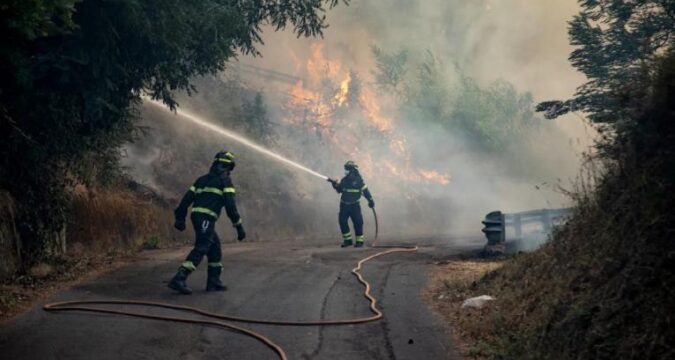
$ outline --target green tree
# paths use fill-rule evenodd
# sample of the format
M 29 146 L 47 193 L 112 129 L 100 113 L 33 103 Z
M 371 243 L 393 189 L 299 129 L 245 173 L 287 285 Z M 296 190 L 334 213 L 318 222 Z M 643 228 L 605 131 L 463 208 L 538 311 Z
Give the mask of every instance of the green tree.
M 269 118 L 263 96 L 260 92 L 257 92 L 253 100 L 244 99 L 241 111 L 241 121 L 242 121 L 246 131 L 252 138 L 266 145 L 272 144 L 275 138 L 272 123 Z
M 519 93 L 512 84 L 502 80 L 498 80 L 486 86 L 481 86 L 455 66 L 451 70 L 430 51 L 426 51 L 423 58 L 412 58 L 404 51 L 389 53 L 373 45 L 372 49 L 376 62 L 376 68 L 373 72 L 381 91 L 396 94 L 401 105 L 400 111 L 405 119 L 414 119 L 419 122 L 439 125 L 462 138 L 470 140 L 466 142 L 481 151 L 501 151 L 513 143 L 521 142 L 525 138 L 527 131 L 536 127 L 537 121 L 533 111 L 534 104 L 530 93 Z M 406 70 L 408 62 L 412 62 L 415 72 L 410 73 Z
M 630 118 L 626 105 L 628 101 L 626 88 L 632 84 L 646 82 L 660 59 L 673 50 L 675 43 L 675 2 L 667 0 L 579 0 L 582 10 L 570 23 L 569 32 L 571 44 L 577 47 L 569 57 L 573 66 L 586 75 L 588 82 L 578 88 L 574 98 L 564 101 L 547 101 L 539 104 L 536 110 L 545 112 L 545 116 L 552 119 L 571 111 L 582 111 L 588 113 L 590 119 L 596 123 L 615 124 Z
M 408 58 L 408 52 L 404 49 L 391 53 L 387 53 L 377 46 L 373 45 L 371 49 L 375 59 L 375 63 L 376 69 L 372 72 L 375 78 L 375 82 L 380 89 L 386 91 L 393 91 L 399 95 L 403 90 L 401 87 L 407 72 Z
M 518 93 L 512 84 L 502 80 L 497 80 L 485 89 L 478 86 L 471 78 L 463 77 L 460 88 L 454 101 L 455 105 L 450 117 L 457 127 L 461 129 L 483 149 L 492 150 L 503 150 L 511 143 L 523 140 L 526 130 L 536 127 L 536 119 L 533 110 L 533 100 L 530 93 Z
M 134 105 L 140 103 L 142 93 L 175 107 L 174 93 L 179 90 L 194 91 L 191 80 L 195 75 L 213 74 L 223 69 L 227 61 L 239 52 L 257 55 L 256 44 L 260 43 L 262 27 L 268 25 L 274 29 L 290 27 L 300 36 L 319 36 L 326 27 L 324 9 L 336 6 L 339 0 L 250 0 L 246 1 L 212 0 L 199 1 L 169 0 L 65 1 L 13 0 L 0 5 L 3 47 L 0 57 L 0 108 L 2 115 L 0 126 L 0 188 L 8 189 L 21 205 L 19 228 L 28 255 L 38 255 L 48 233 L 60 230 L 68 202 L 67 185 L 80 180 L 95 160 L 113 167 L 117 148 L 130 138 L 134 130 Z

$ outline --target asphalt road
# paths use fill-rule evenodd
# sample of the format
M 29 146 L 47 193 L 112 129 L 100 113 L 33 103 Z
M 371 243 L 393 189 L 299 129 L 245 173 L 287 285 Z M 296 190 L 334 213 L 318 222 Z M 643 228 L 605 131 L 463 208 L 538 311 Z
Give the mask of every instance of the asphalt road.
M 188 249 L 145 253 L 143 260 L 57 295 L 49 301 L 85 299 L 130 299 L 167 302 L 192 306 L 215 312 L 254 318 L 285 320 L 343 319 L 370 315 L 367 301 L 362 295 L 363 288 L 349 272 L 359 259 L 378 251 L 374 249 L 341 249 L 333 244 L 307 246 L 300 244 L 251 243 L 224 245 L 224 282 L 230 289 L 221 293 L 207 293 L 203 290 L 205 282 L 205 263 L 190 277 L 189 284 L 196 292 L 190 296 L 176 295 L 165 286 Z M 458 246 L 423 246 L 419 252 L 385 255 L 366 264 L 363 274 L 370 283 L 385 315 L 383 320 L 367 324 L 320 327 L 298 327 L 240 324 L 247 328 L 262 333 L 284 348 L 290 359 L 458 359 L 447 329 L 420 298 L 419 294 L 426 284 L 426 272 L 435 259 L 462 250 Z M 4 359 L 274 359 L 276 354 L 254 339 L 224 329 L 108 315 L 85 313 L 46 313 L 39 306 L 4 324 L 0 327 L 0 353 Z M 150 308 L 153 314 L 184 315 Z

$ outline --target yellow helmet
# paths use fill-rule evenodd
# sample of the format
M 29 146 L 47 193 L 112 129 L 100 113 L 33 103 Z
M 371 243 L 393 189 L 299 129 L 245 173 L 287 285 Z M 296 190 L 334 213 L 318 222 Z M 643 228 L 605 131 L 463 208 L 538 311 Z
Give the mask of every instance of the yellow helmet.
M 234 158 L 235 158 L 234 154 L 231 152 L 223 150 L 217 153 L 214 159 L 213 166 L 219 165 L 223 167 L 225 169 L 233 170 L 235 166 Z
M 223 150 L 223 151 L 218 152 L 215 157 L 214 162 L 220 162 L 228 164 L 233 162 L 235 157 L 234 154 L 228 151 Z

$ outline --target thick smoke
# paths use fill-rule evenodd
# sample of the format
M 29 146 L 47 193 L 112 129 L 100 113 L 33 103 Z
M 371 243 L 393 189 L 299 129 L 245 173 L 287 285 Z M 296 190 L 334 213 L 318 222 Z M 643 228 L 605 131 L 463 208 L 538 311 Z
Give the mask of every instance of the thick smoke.
M 388 0 L 375 2 L 355 1 L 348 7 L 341 6 L 328 14 L 330 25 L 323 39 L 297 39 L 291 32 L 265 32 L 262 58 L 242 57 L 217 79 L 198 79 L 198 94 L 193 98 L 183 97 L 180 105 L 215 122 L 245 132 L 248 128 L 241 121 L 242 98 L 251 101 L 254 91 L 262 92 L 276 138 L 268 144 L 276 151 L 332 177 L 341 176 L 341 165 L 349 158 L 369 166 L 363 172 L 377 202 L 384 237 L 479 235 L 480 221 L 487 212 L 497 209 L 512 212 L 536 208 L 565 206 L 567 200 L 551 188 L 557 184 L 563 185 L 577 173 L 580 152 L 590 142 L 578 118 L 572 117 L 553 123 L 543 122 L 520 144 L 509 145 L 507 153 L 476 151 L 472 139 L 434 124 L 415 122 L 415 114 L 400 114 L 395 97 L 375 90 L 373 44 L 388 51 L 408 50 L 412 68 L 429 53 L 435 56 L 450 84 L 468 75 L 485 88 L 500 78 L 512 83 L 519 92 L 532 92 L 535 101 L 569 97 L 583 80 L 565 60 L 569 51 L 565 24 L 578 9 L 574 0 L 556 2 L 436 0 L 432 1 Z M 235 180 L 242 188 L 239 206 L 259 239 L 329 237 L 338 234 L 336 221 L 338 197 L 324 181 L 298 173 L 236 145 L 227 144 L 240 154 L 240 166 L 235 173 Z M 224 141 L 158 111 L 145 111 L 144 124 L 151 127 L 151 135 L 128 147 L 128 162 L 134 174 L 167 195 L 174 197 L 200 172 L 207 170 L 208 162 Z M 347 73 L 356 74 L 364 87 L 372 90 L 382 117 L 391 122 L 394 132 L 368 132 L 360 128 L 355 132 L 348 124 L 370 123 L 362 111 L 345 111 L 330 115 L 329 129 L 301 123 L 318 120 L 297 113 L 303 106 L 289 107 L 300 79 L 304 90 L 321 93 L 321 86 L 337 86 Z M 418 169 L 450 175 L 448 185 L 412 179 Z M 407 158 L 393 150 L 390 141 L 400 135 L 405 138 Z M 376 166 L 384 162 L 403 168 L 401 173 L 384 172 Z M 352 150 L 350 154 L 340 142 L 355 140 Z M 257 69 L 271 70 L 284 76 L 274 77 Z M 372 222 L 366 212 L 367 230 L 372 235 Z

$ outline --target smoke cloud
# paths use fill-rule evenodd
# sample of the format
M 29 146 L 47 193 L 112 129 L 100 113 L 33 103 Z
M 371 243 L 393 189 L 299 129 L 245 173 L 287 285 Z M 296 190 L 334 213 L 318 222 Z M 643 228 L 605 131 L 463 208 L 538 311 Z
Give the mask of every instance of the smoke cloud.
M 375 196 L 384 238 L 437 237 L 480 235 L 481 219 L 487 212 L 497 209 L 507 212 L 567 205 L 566 198 L 551 189 L 557 184 L 563 185 L 577 174 L 580 154 L 593 140 L 580 120 L 573 116 L 552 122 L 539 119 L 521 140 L 507 145 L 500 151 L 481 151 L 474 138 L 433 122 L 421 120 L 422 114 L 402 110 L 400 98 L 377 87 L 373 73 L 377 65 L 372 45 L 389 52 L 408 51 L 408 78 L 413 78 L 426 59 L 433 58 L 448 87 L 444 105 L 451 113 L 457 106 L 460 79 L 468 77 L 487 90 L 499 79 L 512 84 L 519 93 L 531 92 L 534 101 L 569 97 L 584 80 L 565 60 L 571 50 L 567 38 L 566 23 L 579 8 L 574 0 L 551 2 L 480 0 L 387 0 L 374 2 L 356 1 L 327 13 L 330 25 L 323 39 L 299 39 L 288 31 L 265 31 L 261 58 L 242 57 L 217 78 L 196 79 L 199 92 L 195 97 L 181 97 L 181 107 L 223 126 L 245 133 L 253 130 L 242 120 L 248 117 L 256 91 L 262 95 L 273 135 L 268 147 L 323 174 L 338 178 L 345 160 L 354 160 L 361 165 L 364 178 Z M 205 172 L 213 155 L 225 145 L 237 153 L 240 162 L 233 177 L 239 188 L 239 204 L 255 239 L 270 240 L 289 238 L 339 238 L 337 223 L 338 197 L 325 181 L 293 171 L 214 134 L 186 125 L 168 114 L 145 108 L 142 124 L 149 127 L 149 135 L 127 146 L 127 163 L 133 175 L 169 197 L 177 198 L 198 174 Z M 368 233 L 372 236 L 372 221 L 364 208 Z

